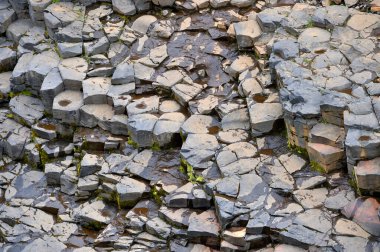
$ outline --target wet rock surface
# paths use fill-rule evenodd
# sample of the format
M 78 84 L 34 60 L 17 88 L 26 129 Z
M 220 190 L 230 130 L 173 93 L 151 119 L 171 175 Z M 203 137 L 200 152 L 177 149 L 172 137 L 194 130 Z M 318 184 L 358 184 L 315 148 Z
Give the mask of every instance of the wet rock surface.
M 380 243 L 380 123 L 380 74 L 378 1 L 373 1 L 368 7 L 361 1 L 330 2 L 226 0 L 136 0 L 20 1 L 0 0 L 0 247 L 6 251 L 377 251 Z

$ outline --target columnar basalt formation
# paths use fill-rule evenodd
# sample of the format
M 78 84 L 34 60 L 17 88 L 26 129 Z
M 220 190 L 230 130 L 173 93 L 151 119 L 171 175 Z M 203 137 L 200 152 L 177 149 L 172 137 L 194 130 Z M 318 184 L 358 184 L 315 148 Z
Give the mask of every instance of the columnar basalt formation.
M 380 88 L 380 30 L 379 1 L 323 1 L 322 5 L 295 1 L 213 0 L 27 0 L 1 0 L 0 6 L 0 247 L 5 251 L 309 251 L 376 251 L 380 244 Z

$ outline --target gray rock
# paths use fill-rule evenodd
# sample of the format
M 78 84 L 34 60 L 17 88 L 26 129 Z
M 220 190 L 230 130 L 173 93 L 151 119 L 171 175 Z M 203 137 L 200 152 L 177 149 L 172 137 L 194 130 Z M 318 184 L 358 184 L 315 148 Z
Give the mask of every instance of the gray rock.
M 96 155 L 88 154 L 86 154 L 81 161 L 79 173 L 79 177 L 84 177 L 92 174 L 100 170 L 104 162 L 104 160 L 103 158 Z
M 180 137 L 180 129 L 184 122 L 186 118 L 182 113 L 177 112 L 174 112 L 170 113 L 166 113 L 161 116 L 157 122 L 154 127 L 153 133 L 155 137 L 156 142 L 161 146 L 164 146 L 169 144 L 177 138 Z
M 149 114 L 138 114 L 132 116 L 128 118 L 128 129 L 133 140 L 134 141 L 141 147 L 149 147 L 153 145 L 154 141 L 154 137 L 153 133 L 154 127 L 158 119 L 155 115 Z
M 158 113 L 159 101 L 159 97 L 155 95 L 153 96 L 152 96 L 141 98 L 132 102 L 127 105 L 126 109 L 129 116 L 146 113 Z
M 294 199 L 306 209 L 314 208 L 319 207 L 323 205 L 326 199 L 328 192 L 326 188 L 316 188 L 318 189 L 306 190 L 297 190 L 293 192 Z
M 3 47 L 1 48 L 0 49 L 0 72 L 3 72 L 12 71 L 15 66 L 16 66 L 17 60 L 16 52 L 11 49 L 7 47 Z
M 146 223 L 146 226 L 147 232 L 151 233 L 152 235 L 156 235 L 161 238 L 166 239 L 167 239 L 170 234 L 171 230 L 171 226 L 161 219 L 157 217 L 150 220 Z
M 111 78 L 97 77 L 93 77 L 95 78 L 90 78 L 83 81 L 82 85 L 83 89 L 83 98 L 84 104 L 106 104 L 107 102 L 107 94 L 109 91 L 111 84 Z
M 103 37 L 97 40 L 91 42 L 87 42 L 83 43 L 83 46 L 85 54 L 89 56 L 103 53 L 107 52 L 109 48 L 110 44 L 106 36 Z
M 136 9 L 133 1 L 131 0 L 112 0 L 112 6 L 114 11 L 123 15 L 132 15 L 136 14 Z
M 205 169 L 211 166 L 212 162 L 211 160 L 215 154 L 215 152 L 219 146 L 218 142 L 215 136 L 207 134 L 189 134 L 185 142 L 182 146 L 181 151 L 181 155 L 192 167 L 200 169 Z
M 279 103 L 256 103 L 249 106 L 249 113 L 252 132 L 255 136 L 258 136 L 270 132 L 273 128 L 276 121 L 282 118 L 283 113 L 282 110 L 282 105 Z
M 44 115 L 44 105 L 43 105 L 41 100 L 30 96 L 22 95 L 18 95 L 10 100 L 9 105 L 10 108 L 13 113 L 23 122 L 30 126 L 34 124 L 37 120 L 41 119 Z
M 20 39 L 33 25 L 32 21 L 29 19 L 18 19 L 10 24 L 7 29 L 6 34 L 7 38 L 17 43 Z
M 69 43 L 63 42 L 65 43 L 59 43 L 57 44 L 60 55 L 63 58 L 69 58 L 77 56 L 82 54 L 83 48 L 82 49 L 83 45 L 82 43 Z
M 81 92 L 68 90 L 59 94 L 54 98 L 53 107 L 53 114 L 54 118 L 61 119 L 63 122 L 76 124 L 79 123 L 80 115 L 79 109 L 83 106 L 83 95 Z
M 45 169 L 44 171 L 46 176 L 47 182 L 50 185 L 60 185 L 60 179 L 61 175 L 64 170 L 64 167 L 61 166 L 53 163 L 49 163 L 45 165 Z
M 88 70 L 88 65 L 85 59 L 77 57 L 66 59 L 65 59 L 61 61 L 58 67 L 64 84 L 66 90 L 80 90 L 82 87 L 82 81 L 85 79 L 87 70 Z
M 143 15 L 134 21 L 131 27 L 131 29 L 132 29 L 142 34 L 146 34 L 151 24 L 157 21 L 157 18 L 151 15 Z
M 112 80 L 112 84 L 124 84 L 128 83 L 133 82 L 135 81 L 134 76 L 134 68 L 132 64 L 124 63 L 122 63 L 117 66 L 114 73 L 113 72 Z
M 243 48 L 252 47 L 257 40 L 258 40 L 262 33 L 261 27 L 259 25 L 257 21 L 253 20 L 247 20 L 249 21 L 245 21 L 239 22 L 234 24 L 234 28 L 236 36 L 237 42 L 240 48 Z
M 40 95 L 42 99 L 42 103 L 44 104 L 45 110 L 46 110 L 51 113 L 54 99 L 55 96 L 64 91 L 64 88 L 63 81 L 59 72 L 58 68 L 53 68 L 47 75 L 44 80 L 41 86 L 40 93 Z
M 35 54 L 29 62 L 28 71 L 26 75 L 26 78 L 27 84 L 31 86 L 33 90 L 37 92 L 39 91 L 44 80 L 47 75 L 51 70 L 52 69 L 58 66 L 59 62 L 59 58 L 57 54 L 55 52 L 51 51 L 45 51 L 39 54 Z
M 211 116 L 201 115 L 192 115 L 185 121 L 181 128 L 181 132 L 185 135 L 192 134 L 213 134 L 218 131 L 219 127 L 219 123 L 217 119 Z
M 199 214 L 193 213 L 190 217 L 189 222 L 189 226 L 187 232 L 190 237 L 219 237 L 220 227 L 214 212 L 215 211 L 209 210 Z
M 125 177 L 123 177 L 116 186 L 116 190 L 118 197 L 119 205 L 122 207 L 134 205 L 137 201 L 141 199 L 141 197 L 145 196 L 150 193 L 150 188 L 144 183 L 140 181 L 131 178 Z

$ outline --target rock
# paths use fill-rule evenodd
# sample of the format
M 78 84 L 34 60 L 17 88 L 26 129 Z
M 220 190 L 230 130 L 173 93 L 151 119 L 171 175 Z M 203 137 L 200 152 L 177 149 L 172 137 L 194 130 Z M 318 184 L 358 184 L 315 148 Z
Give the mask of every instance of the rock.
M 12 75 L 12 73 L 10 72 L 3 72 L 5 73 L 0 73 L 0 102 L 2 102 L 8 99 L 8 94 L 11 90 L 11 84 L 10 79 Z
M 172 91 L 174 94 L 175 99 L 181 104 L 181 105 L 186 106 L 188 102 L 196 96 L 202 91 L 202 87 L 200 85 L 194 84 L 193 85 L 183 84 L 179 83 L 181 84 L 176 84 L 176 85 L 172 87 Z
M 132 116 L 128 118 L 128 129 L 130 133 L 131 138 L 141 147 L 148 147 L 152 146 L 154 142 L 154 138 L 153 133 L 154 127 L 158 119 L 155 115 L 149 114 L 138 114 Z
M 219 124 L 218 120 L 213 117 L 204 115 L 192 115 L 184 122 L 181 128 L 181 131 L 185 136 L 189 134 L 215 134 L 219 129 Z
M 170 234 L 171 230 L 171 226 L 161 219 L 157 217 L 150 220 L 146 223 L 146 227 L 147 231 L 148 232 L 152 234 L 164 239 L 167 239 Z
M 87 70 L 88 70 L 88 65 L 85 59 L 77 57 L 73 57 L 75 58 L 70 58 L 62 60 L 59 65 L 58 67 L 64 84 L 66 90 L 77 90 L 79 91 L 82 87 L 82 81 L 85 79 Z
M 79 109 L 83 106 L 83 95 L 81 92 L 68 90 L 61 93 L 54 98 L 53 107 L 53 117 L 62 120 L 63 122 L 76 124 L 79 123 L 80 115 Z
M 65 59 L 81 55 L 83 50 L 82 47 L 83 46 L 82 43 L 59 43 L 57 44 L 60 56 Z
M 320 165 L 325 171 L 325 172 L 329 172 L 338 169 L 342 167 L 342 163 L 344 158 L 344 151 L 341 149 L 327 145 L 314 143 L 308 143 L 307 149 L 310 159 L 311 160 Z
M 93 174 L 101 169 L 104 162 L 104 159 L 96 155 L 89 154 L 85 154 L 81 161 L 79 173 L 79 177 L 84 177 Z
M 337 242 L 341 245 L 341 248 L 345 251 L 352 252 L 356 251 L 365 250 L 367 246 L 368 240 L 360 237 L 353 237 L 341 236 L 337 236 L 336 238 Z
M 240 56 L 232 62 L 232 63 L 229 67 L 229 73 L 231 76 L 236 78 L 238 75 L 247 70 L 248 70 L 252 69 L 255 65 L 254 61 L 251 57 L 242 55 L 243 56 Z
M 64 27 L 77 20 L 80 20 L 80 16 L 84 14 L 83 13 L 84 9 L 76 7 L 75 7 L 73 3 L 69 2 L 61 2 L 53 4 L 52 4 L 47 7 L 44 12 L 44 18 L 46 26 L 52 29 L 58 28 L 60 27 Z
M 335 232 L 339 235 L 343 235 L 354 236 L 365 238 L 369 238 L 370 235 L 357 224 L 354 222 L 343 218 L 339 218 L 341 219 L 338 219 L 334 227 Z
M 129 116 L 146 113 L 158 113 L 159 101 L 159 97 L 157 96 L 150 96 L 148 97 L 144 97 L 134 101 L 128 104 L 126 108 Z
M 157 21 L 157 18 L 151 15 L 143 15 L 135 20 L 130 28 L 142 34 L 146 34 L 151 24 Z
M 153 81 L 153 76 L 155 72 L 156 71 L 152 68 L 147 66 L 140 63 L 136 63 L 135 62 L 134 67 L 135 78 L 140 80 L 149 81 Z
M 294 221 L 297 224 L 302 225 L 311 229 L 318 231 L 322 233 L 328 233 L 332 228 L 332 222 L 331 217 L 328 213 L 318 209 L 309 209 L 304 212 L 299 214 L 298 214 Z
M 66 249 L 67 247 L 65 244 L 59 241 L 54 237 L 51 237 L 46 235 L 41 238 L 38 238 L 32 241 L 23 247 L 23 251 L 41 251 L 49 249 L 52 249 L 56 251 L 62 251 Z
M 95 175 L 89 175 L 78 179 L 78 190 L 83 191 L 93 191 L 98 189 L 99 181 L 98 177 Z
M 338 187 L 330 191 L 329 195 L 326 200 L 325 203 L 325 207 L 329 209 L 338 210 L 340 210 L 348 204 L 354 201 L 355 199 L 355 193 L 351 188 L 347 189 Z
M 118 203 L 120 207 L 130 206 L 135 204 L 141 197 L 145 196 L 150 192 L 150 188 L 144 183 L 134 179 L 126 177 L 123 177 L 116 186 L 116 190 L 118 197 Z
M 230 0 L 210 0 L 210 5 L 214 8 L 218 8 L 226 6 L 229 4 Z
M 292 40 L 280 40 L 282 41 L 275 42 L 273 45 L 273 50 L 272 48 L 273 53 L 274 53 L 278 55 L 285 60 L 287 60 L 298 57 L 299 53 L 299 46 L 297 42 Z
M 93 78 L 89 78 L 83 81 L 82 85 L 83 89 L 83 98 L 84 104 L 106 104 L 107 102 L 107 94 L 109 91 L 111 84 L 111 79 L 109 78 L 99 77 L 95 77 Z
M 60 178 L 62 173 L 64 169 L 64 167 L 58 165 L 53 163 L 49 163 L 45 165 L 45 170 L 44 170 L 47 180 L 48 185 L 60 185 Z
M 220 226 L 214 213 L 214 211 L 210 210 L 206 211 L 205 211 L 200 214 L 193 213 L 190 217 L 189 222 L 189 226 L 187 232 L 190 237 L 218 237 L 219 235 L 220 230 Z
M 284 154 L 279 157 L 279 160 L 281 163 L 290 174 L 300 170 L 306 166 L 306 161 L 300 157 L 294 154 Z
M 190 182 L 177 189 L 170 194 L 165 198 L 165 201 L 168 207 L 185 207 L 202 208 L 206 208 L 210 207 L 210 203 L 211 197 L 205 193 L 201 187 L 194 185 Z
M 0 10 L 0 18 L 1 16 L 0 23 L 0 32 L 1 34 L 5 32 L 10 24 L 16 19 L 17 19 L 15 11 L 13 10 L 8 2 L 4 2 L 2 3 L 6 5 L 4 6 L 0 6 L 2 7 Z
M 29 19 L 18 19 L 10 24 L 7 29 L 6 32 L 6 34 L 7 38 L 17 43 L 18 43 L 20 39 L 33 25 L 32 21 Z
M 12 186 L 14 186 L 15 191 L 10 193 L 10 186 L 8 189 L 5 196 L 11 196 L 15 198 L 28 199 L 32 199 L 40 196 L 44 193 L 47 186 L 47 180 L 43 172 L 35 171 L 30 171 L 18 176 L 12 182 Z
M 327 194 L 328 192 L 326 188 L 316 188 L 318 189 L 306 190 L 297 190 L 293 192 L 294 199 L 306 209 L 314 208 L 322 206 L 325 200 L 326 200 Z
M 44 104 L 45 110 L 46 110 L 51 113 L 54 99 L 58 94 L 64 91 L 64 88 L 63 81 L 59 72 L 58 68 L 53 68 L 47 75 L 44 80 L 41 86 L 40 93 L 40 95 L 42 99 L 42 103 Z
M 331 35 L 328 31 L 318 28 L 312 27 L 314 28 L 308 28 L 303 31 L 298 38 L 298 42 L 300 46 L 300 50 L 304 52 L 313 52 L 316 50 L 327 47 L 327 43 L 330 39 Z
M 112 84 L 124 84 L 128 83 L 133 82 L 135 81 L 134 76 L 134 70 L 133 65 L 127 63 L 124 63 L 117 65 L 112 77 Z
M 164 220 L 172 225 L 176 226 L 180 228 L 186 228 L 189 226 L 189 222 L 190 216 L 196 211 L 186 208 L 168 208 L 164 206 L 162 206 L 159 211 L 158 214 Z
M 212 162 L 211 160 L 215 154 L 215 152 L 219 146 L 218 142 L 215 136 L 208 134 L 189 134 L 185 142 L 182 146 L 181 151 L 181 155 L 193 168 L 200 169 L 205 169 L 211 166 Z
M 253 20 L 247 20 L 249 21 L 244 21 L 236 23 L 233 26 L 235 31 L 237 42 L 240 48 L 243 48 L 252 47 L 257 40 L 258 40 L 262 33 L 262 31 L 257 21 Z
M 91 228 L 96 229 L 110 222 L 112 218 L 115 214 L 111 211 L 115 210 L 105 205 L 106 204 L 102 201 L 95 201 L 91 203 L 85 203 L 77 209 L 75 209 L 75 216 L 79 221 L 85 225 L 89 226 Z
M 12 71 L 15 66 L 16 66 L 17 60 L 16 52 L 7 47 L 4 47 L 0 48 L 0 72 L 3 72 Z
M 182 113 L 177 112 L 173 112 L 171 113 L 166 113 L 161 116 L 155 125 L 153 132 L 156 141 L 159 145 L 160 146 L 164 146 L 169 144 L 179 139 L 180 137 L 180 129 L 184 122 L 186 118 Z
M 38 92 L 40 89 L 44 79 L 51 70 L 52 69 L 58 66 L 59 62 L 59 58 L 57 54 L 55 52 L 51 51 L 44 51 L 43 53 L 37 54 L 34 55 L 28 64 L 28 71 L 26 74 L 26 80 L 28 85 L 30 85 L 35 92 Z
M 380 158 L 376 158 L 371 160 L 365 161 L 359 161 L 357 165 L 357 166 L 354 167 L 356 182 L 359 188 L 372 191 L 379 191 L 380 189 Z
M 276 121 L 282 118 L 283 113 L 282 111 L 282 107 L 280 103 L 256 103 L 249 106 L 250 123 L 251 123 L 252 132 L 255 136 L 259 136 L 272 130 Z
M 379 236 L 380 228 L 380 222 L 378 214 L 379 208 L 379 202 L 375 198 L 367 197 L 369 198 L 364 197 L 360 197 L 355 200 L 344 207 L 342 211 L 343 215 L 352 220 L 359 225 L 366 231 L 372 235 Z
M 77 181 L 78 183 L 77 172 L 76 167 L 71 167 L 67 169 L 66 168 L 60 178 L 60 180 L 61 188 L 60 188 L 63 193 L 70 195 L 74 195 L 77 189 Z
M 132 15 L 136 14 L 136 9 L 133 1 L 131 0 L 112 0 L 112 6 L 114 11 L 123 15 Z
M 30 96 L 22 95 L 18 95 L 10 100 L 9 105 L 9 107 L 14 114 L 19 118 L 20 118 L 20 121 L 25 123 L 30 126 L 34 124 L 37 120 L 41 119 L 44 115 L 44 105 L 43 105 L 41 100 Z
M 153 3 L 157 5 L 159 5 L 163 7 L 173 6 L 172 5 L 174 4 L 175 0 L 152 0 Z
M 95 40 L 91 42 L 87 42 L 83 43 L 83 46 L 85 54 L 89 56 L 103 53 L 107 52 L 110 46 L 110 44 L 106 36 L 103 37 L 97 40 Z

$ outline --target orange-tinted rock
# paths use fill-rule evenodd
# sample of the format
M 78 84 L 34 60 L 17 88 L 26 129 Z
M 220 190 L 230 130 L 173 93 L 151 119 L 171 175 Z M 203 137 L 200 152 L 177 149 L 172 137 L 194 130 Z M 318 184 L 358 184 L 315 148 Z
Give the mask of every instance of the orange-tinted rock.
M 380 218 L 379 213 L 380 203 L 378 199 L 370 197 L 360 197 L 353 202 L 344 207 L 341 213 L 348 218 L 352 218 L 352 220 L 361 226 L 365 230 L 371 234 L 376 236 L 380 236 Z
M 371 160 L 365 161 L 360 161 L 356 167 L 354 168 L 357 182 L 359 188 L 360 188 L 372 191 L 380 191 L 380 157 Z

